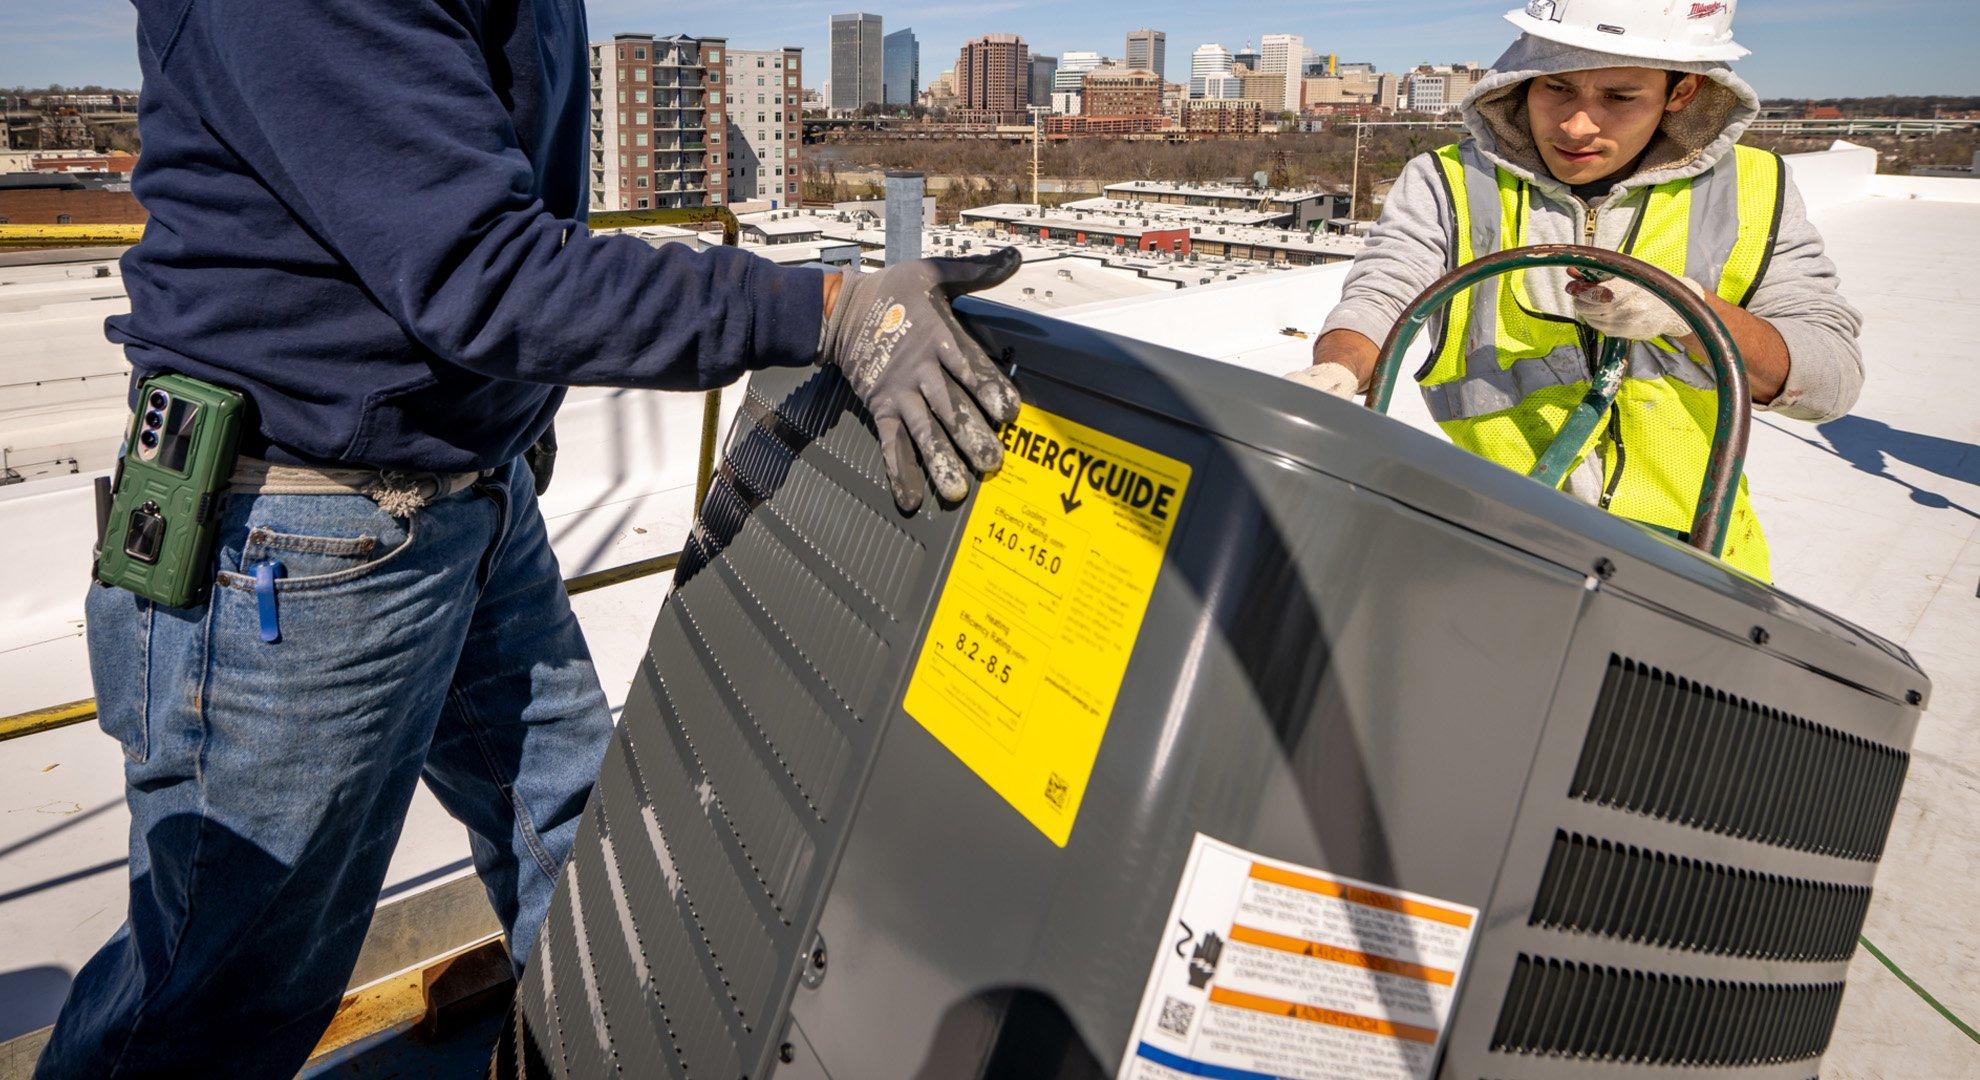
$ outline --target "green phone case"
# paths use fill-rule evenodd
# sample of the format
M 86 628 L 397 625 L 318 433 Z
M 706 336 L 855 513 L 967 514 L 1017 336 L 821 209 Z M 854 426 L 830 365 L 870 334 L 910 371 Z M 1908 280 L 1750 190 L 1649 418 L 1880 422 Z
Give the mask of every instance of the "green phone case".
M 148 378 L 140 387 L 138 402 L 118 465 L 110 513 L 95 564 L 95 579 L 171 607 L 189 607 L 205 597 L 213 579 L 212 555 L 219 525 L 220 495 L 233 470 L 244 414 L 243 395 L 184 375 L 170 374 Z

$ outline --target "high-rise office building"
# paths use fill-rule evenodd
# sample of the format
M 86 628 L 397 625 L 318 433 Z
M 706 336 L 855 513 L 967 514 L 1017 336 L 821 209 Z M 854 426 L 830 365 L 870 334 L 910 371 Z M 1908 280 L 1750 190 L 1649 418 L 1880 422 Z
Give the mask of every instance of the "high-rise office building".
M 918 41 L 910 27 L 887 35 L 883 39 L 883 102 L 890 106 L 911 106 L 915 104 L 920 93 Z
M 1233 64 L 1233 55 L 1220 44 L 1204 44 L 1196 48 L 1192 54 L 1188 96 L 1193 99 L 1202 99 L 1213 96 L 1207 93 L 1207 80 L 1213 76 L 1230 75 Z
M 831 15 L 831 98 L 828 103 L 832 109 L 855 110 L 865 105 L 882 101 L 884 93 L 883 56 L 883 21 L 881 16 L 866 12 Z
M 1059 60 L 1051 56 L 1033 55 L 1030 59 L 1029 103 L 1034 106 L 1049 107 Z
M 1078 116 L 1080 110 L 1084 74 L 1109 62 L 1100 53 L 1092 51 L 1066 51 L 1060 56 L 1057 69 L 1053 79 L 1051 104 L 1055 113 Z
M 1256 69 L 1261 75 L 1279 75 L 1283 89 L 1280 104 L 1275 111 L 1298 111 L 1300 107 L 1301 74 L 1304 58 L 1304 42 L 1302 36 L 1286 34 L 1269 34 L 1262 37 L 1259 61 Z M 1268 103 L 1268 110 L 1274 108 Z
M 1152 71 L 1159 77 L 1165 78 L 1166 34 L 1161 31 L 1149 29 L 1132 30 L 1127 36 L 1125 61 L 1128 68 Z
M 1241 65 L 1255 72 L 1259 69 L 1260 57 L 1259 52 L 1247 41 L 1233 56 L 1234 65 Z
M 690 207 L 762 199 L 785 205 L 798 201 L 801 182 L 801 49 L 733 52 L 724 38 L 619 34 L 611 41 L 591 44 L 591 210 L 598 211 Z
M 963 122 L 992 123 L 1019 122 L 1024 118 L 1030 87 L 1029 48 L 1021 37 L 1011 34 L 987 34 L 966 43 L 960 51 L 957 69 L 957 90 Z

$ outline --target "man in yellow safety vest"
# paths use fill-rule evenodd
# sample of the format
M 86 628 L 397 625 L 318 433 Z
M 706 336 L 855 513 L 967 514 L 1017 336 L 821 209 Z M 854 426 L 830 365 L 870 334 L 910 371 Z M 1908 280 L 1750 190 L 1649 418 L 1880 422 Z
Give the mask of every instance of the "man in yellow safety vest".
M 1412 160 L 1399 178 L 1313 349 L 1313 365 L 1289 377 L 1345 398 L 1367 387 L 1381 342 L 1407 305 L 1444 271 L 1493 252 L 1538 244 L 1576 243 L 1624 251 L 1684 279 L 1723 320 L 1742 353 L 1756 407 L 1817 423 L 1844 415 L 1854 403 L 1863 378 L 1856 338 L 1861 318 L 1838 294 L 1836 275 L 1780 157 L 1736 143 L 1758 111 L 1758 96 L 1726 64 L 1748 52 L 1732 41 L 1733 3 L 1654 0 L 1535 0 L 1506 18 L 1524 31 L 1460 105 L 1470 138 Z M 1631 282 L 1591 282 L 1551 268 L 1500 277 L 1462 293 L 1440 319 L 1430 360 L 1417 375 L 1429 410 L 1455 444 L 1522 473 L 1529 471 L 1590 383 L 1589 329 L 1631 342 L 1623 386 L 1561 485 L 1570 495 L 1675 534 L 1690 526 L 1713 435 L 1717 391 L 1697 341 L 1676 312 Z M 1723 553 L 1727 562 L 1763 580 L 1771 574 L 1767 548 L 1742 480 Z

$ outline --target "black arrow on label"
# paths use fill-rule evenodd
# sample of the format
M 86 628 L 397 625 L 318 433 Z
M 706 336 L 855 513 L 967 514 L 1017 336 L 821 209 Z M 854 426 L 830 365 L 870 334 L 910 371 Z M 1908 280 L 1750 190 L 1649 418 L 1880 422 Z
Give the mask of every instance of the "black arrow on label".
M 1082 505 L 1082 501 L 1078 499 L 1071 493 L 1066 493 L 1061 496 L 1062 507 L 1066 513 L 1070 513 Z

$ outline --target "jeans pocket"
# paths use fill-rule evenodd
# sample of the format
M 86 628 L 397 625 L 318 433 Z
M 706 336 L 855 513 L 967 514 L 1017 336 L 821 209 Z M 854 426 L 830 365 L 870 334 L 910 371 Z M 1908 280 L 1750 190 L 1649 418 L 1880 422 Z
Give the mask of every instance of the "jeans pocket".
M 409 548 L 415 540 L 415 518 L 394 518 L 366 500 L 366 509 L 352 515 L 347 507 L 338 507 L 335 515 L 299 513 L 293 523 L 276 514 L 252 516 L 240 545 L 239 572 L 223 570 L 217 575 L 220 585 L 252 590 L 258 565 L 273 561 L 282 563 L 283 573 L 274 586 L 281 593 L 311 590 L 360 580 L 385 566 Z M 339 497 L 301 496 L 289 498 L 318 499 Z

